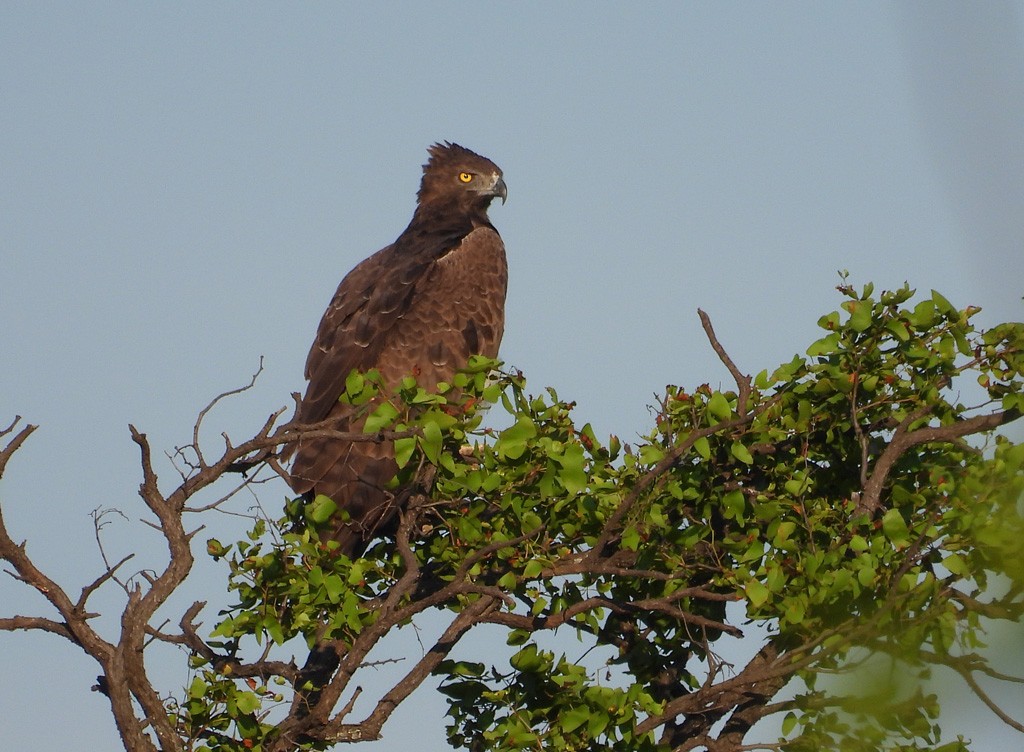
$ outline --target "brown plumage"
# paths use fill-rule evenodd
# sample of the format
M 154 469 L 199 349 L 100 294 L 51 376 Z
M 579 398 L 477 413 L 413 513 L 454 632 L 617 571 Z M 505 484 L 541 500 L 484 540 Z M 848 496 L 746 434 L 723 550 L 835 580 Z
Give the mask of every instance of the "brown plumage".
M 503 332 L 507 271 L 503 242 L 486 215 L 494 197 L 507 198 L 501 171 L 493 162 L 458 145 L 447 142 L 430 147 L 413 219 L 395 242 L 361 262 L 343 279 L 322 319 L 306 363 L 305 375 L 309 383 L 296 415 L 298 422 L 313 423 L 332 418 L 340 431 L 361 431 L 363 420 L 338 401 L 350 371 L 378 368 L 387 387 L 394 388 L 404 376 L 415 375 L 420 385 L 429 389 L 452 378 L 474 353 L 496 358 Z M 296 453 L 291 470 L 292 489 L 308 498 L 324 493 L 350 514 L 350 520 L 338 527 L 335 536 L 344 552 L 356 556 L 391 522 L 403 500 L 401 492 L 384 488 L 397 472 L 390 443 L 348 442 L 332 439 L 306 439 L 289 448 Z

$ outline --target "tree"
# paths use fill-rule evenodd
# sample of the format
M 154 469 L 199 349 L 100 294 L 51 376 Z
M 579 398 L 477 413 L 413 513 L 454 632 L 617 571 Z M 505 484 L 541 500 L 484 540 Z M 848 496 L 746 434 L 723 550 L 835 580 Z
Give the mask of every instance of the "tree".
M 439 676 L 449 703 L 448 735 L 453 746 L 477 750 L 744 750 L 758 720 L 779 715 L 784 739 L 759 743 L 757 750 L 968 750 L 963 739 L 942 743 L 937 701 L 917 684 L 866 692 L 822 680 L 825 674 L 854 672 L 866 659 L 892 661 L 904 675 L 923 680 L 936 666 L 953 670 L 1004 723 L 1024 729 L 976 680 L 1022 681 L 999 671 L 983 653 L 983 629 L 994 620 L 1019 624 L 1024 608 L 1023 522 L 1024 448 L 995 433 L 1024 410 L 1024 324 L 1005 324 L 977 332 L 971 322 L 977 308 L 957 309 L 936 292 L 911 305 L 913 290 L 859 291 L 842 284 L 843 307 L 818 321 L 826 333 L 799 358 L 749 378 L 732 361 L 701 312 L 709 342 L 736 382 L 731 389 L 668 387 L 657 403 L 653 431 L 633 448 L 573 423 L 571 407 L 551 390 L 531 397 L 520 373 L 492 374 L 495 363 L 478 359 L 452 383 L 428 392 L 409 379 L 395 395 L 383 395 L 373 373 L 350 375 L 344 397 L 370 413 L 361 441 L 393 441 L 402 468 L 398 480 L 417 488 L 395 531 L 354 561 L 337 552 L 328 531 L 339 510 L 329 498 L 288 500 L 281 516 L 261 516 L 243 540 L 227 545 L 209 538 L 205 552 L 225 564 L 234 604 L 217 615 L 213 630 L 196 622 L 206 604 L 197 601 L 170 627 L 156 616 L 192 570 L 194 530 L 184 520 L 218 507 L 274 464 L 277 449 L 297 436 L 331 432 L 325 425 L 279 424 L 280 410 L 248 441 L 226 444 L 214 460 L 198 444 L 201 412 L 179 485 L 166 492 L 155 477 L 148 438 L 132 427 L 142 464 L 141 496 L 168 545 L 167 568 L 122 579 L 123 561 L 111 564 L 73 598 L 36 566 L 0 519 L 0 552 L 15 578 L 43 594 L 56 615 L 0 617 L 0 629 L 49 631 L 81 648 L 100 664 L 100 680 L 127 751 L 318 749 L 377 738 L 393 710 L 430 676 Z M 435 639 L 363 718 L 350 718 L 370 652 L 388 633 L 419 622 L 428 611 L 444 623 Z M 146 652 L 161 643 L 183 646 L 190 655 L 190 681 L 172 696 L 161 695 L 147 672 Z M 500 630 L 515 651 L 505 666 L 459 657 L 460 638 L 483 627 Z M 94 630 L 89 598 L 109 586 L 123 588 L 124 607 L 116 634 Z M 35 427 L 14 422 L 0 456 L 0 473 Z M 503 431 L 482 427 L 481 402 L 509 414 Z M 977 406 L 961 404 L 973 379 L 981 386 Z M 231 484 L 218 500 L 198 504 L 200 493 Z M 292 657 L 309 647 L 311 657 L 300 667 Z M 750 658 L 733 666 L 726 659 L 742 651 Z

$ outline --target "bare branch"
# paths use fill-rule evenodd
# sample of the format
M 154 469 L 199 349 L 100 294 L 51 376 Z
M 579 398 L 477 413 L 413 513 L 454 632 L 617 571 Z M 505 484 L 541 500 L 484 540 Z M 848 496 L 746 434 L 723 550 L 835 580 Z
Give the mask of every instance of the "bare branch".
M 151 451 L 146 435 L 139 432 L 134 425 L 129 425 L 132 440 L 139 446 L 141 454 L 141 461 L 143 472 L 143 483 L 140 487 L 139 494 L 151 509 L 164 501 L 160 496 L 157 483 L 158 479 L 153 469 Z
M 746 416 L 751 392 L 751 378 L 740 371 L 719 341 L 715 333 L 708 315 L 702 310 L 698 308 L 698 315 L 712 348 L 734 379 L 738 390 L 737 413 L 741 417 Z
M 76 608 L 83 611 L 88 598 L 106 582 L 112 580 L 116 582 L 127 592 L 128 586 L 115 577 L 116 571 L 125 563 L 133 558 L 135 554 L 133 553 L 125 556 L 119 561 L 112 566 L 107 565 L 106 570 L 97 578 L 94 581 L 83 587 L 78 601 L 76 604 Z
M 2 477 L 9 460 L 25 441 L 38 427 L 37 425 L 27 424 L 8 443 L 0 452 L 0 477 Z M 6 428 L 0 431 L 0 436 L 4 436 L 10 433 L 21 419 L 21 416 L 16 416 L 10 425 Z
M 193 513 L 200 513 L 212 510 L 217 509 L 234 497 L 241 491 L 247 488 L 254 481 L 251 479 L 247 479 L 232 488 L 232 489 L 214 501 L 203 505 L 194 507 L 190 506 L 184 506 L 182 512 Z
M 262 355 L 260 357 L 257 371 L 253 374 L 249 383 L 245 386 L 224 392 L 218 395 L 199 412 L 198 416 L 193 428 L 193 442 L 192 446 L 196 454 L 199 461 L 200 467 L 205 467 L 206 463 L 201 450 L 199 436 L 202 424 L 208 413 L 222 400 L 230 396 L 239 394 L 249 390 L 254 386 L 258 378 L 264 369 L 264 359 Z
M 963 668 L 956 664 L 950 664 L 952 668 L 958 672 L 974 693 L 995 715 L 1007 725 L 1024 734 L 1024 724 L 1014 719 L 997 705 L 980 686 L 974 677 L 972 672 Z
M 20 630 L 27 631 L 35 630 L 53 633 L 75 643 L 75 637 L 65 624 L 40 617 L 16 616 L 6 618 L 0 618 L 0 631 L 16 631 Z

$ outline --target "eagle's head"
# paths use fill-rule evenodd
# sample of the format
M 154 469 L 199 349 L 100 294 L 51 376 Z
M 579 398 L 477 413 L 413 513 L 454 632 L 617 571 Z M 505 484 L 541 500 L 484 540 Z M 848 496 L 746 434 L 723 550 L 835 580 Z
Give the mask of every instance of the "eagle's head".
M 460 208 L 468 213 L 485 212 L 493 198 L 501 198 L 503 204 L 507 197 L 507 189 L 500 168 L 490 160 L 453 142 L 436 143 L 428 149 L 430 158 L 423 168 L 423 176 L 418 196 L 420 207 L 431 205 Z

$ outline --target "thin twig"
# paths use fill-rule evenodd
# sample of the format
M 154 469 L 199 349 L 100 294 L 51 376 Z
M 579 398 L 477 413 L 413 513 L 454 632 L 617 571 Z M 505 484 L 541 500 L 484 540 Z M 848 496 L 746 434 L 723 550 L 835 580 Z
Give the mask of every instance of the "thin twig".
M 259 361 L 258 368 L 247 385 L 224 392 L 218 395 L 205 407 L 199 412 L 198 416 L 193 428 L 193 442 L 192 447 L 196 453 L 201 467 L 205 467 L 206 463 L 201 450 L 200 445 L 199 435 L 202 423 L 209 412 L 222 400 L 230 396 L 239 394 L 249 390 L 254 386 L 258 378 L 264 369 L 264 358 L 261 354 Z

